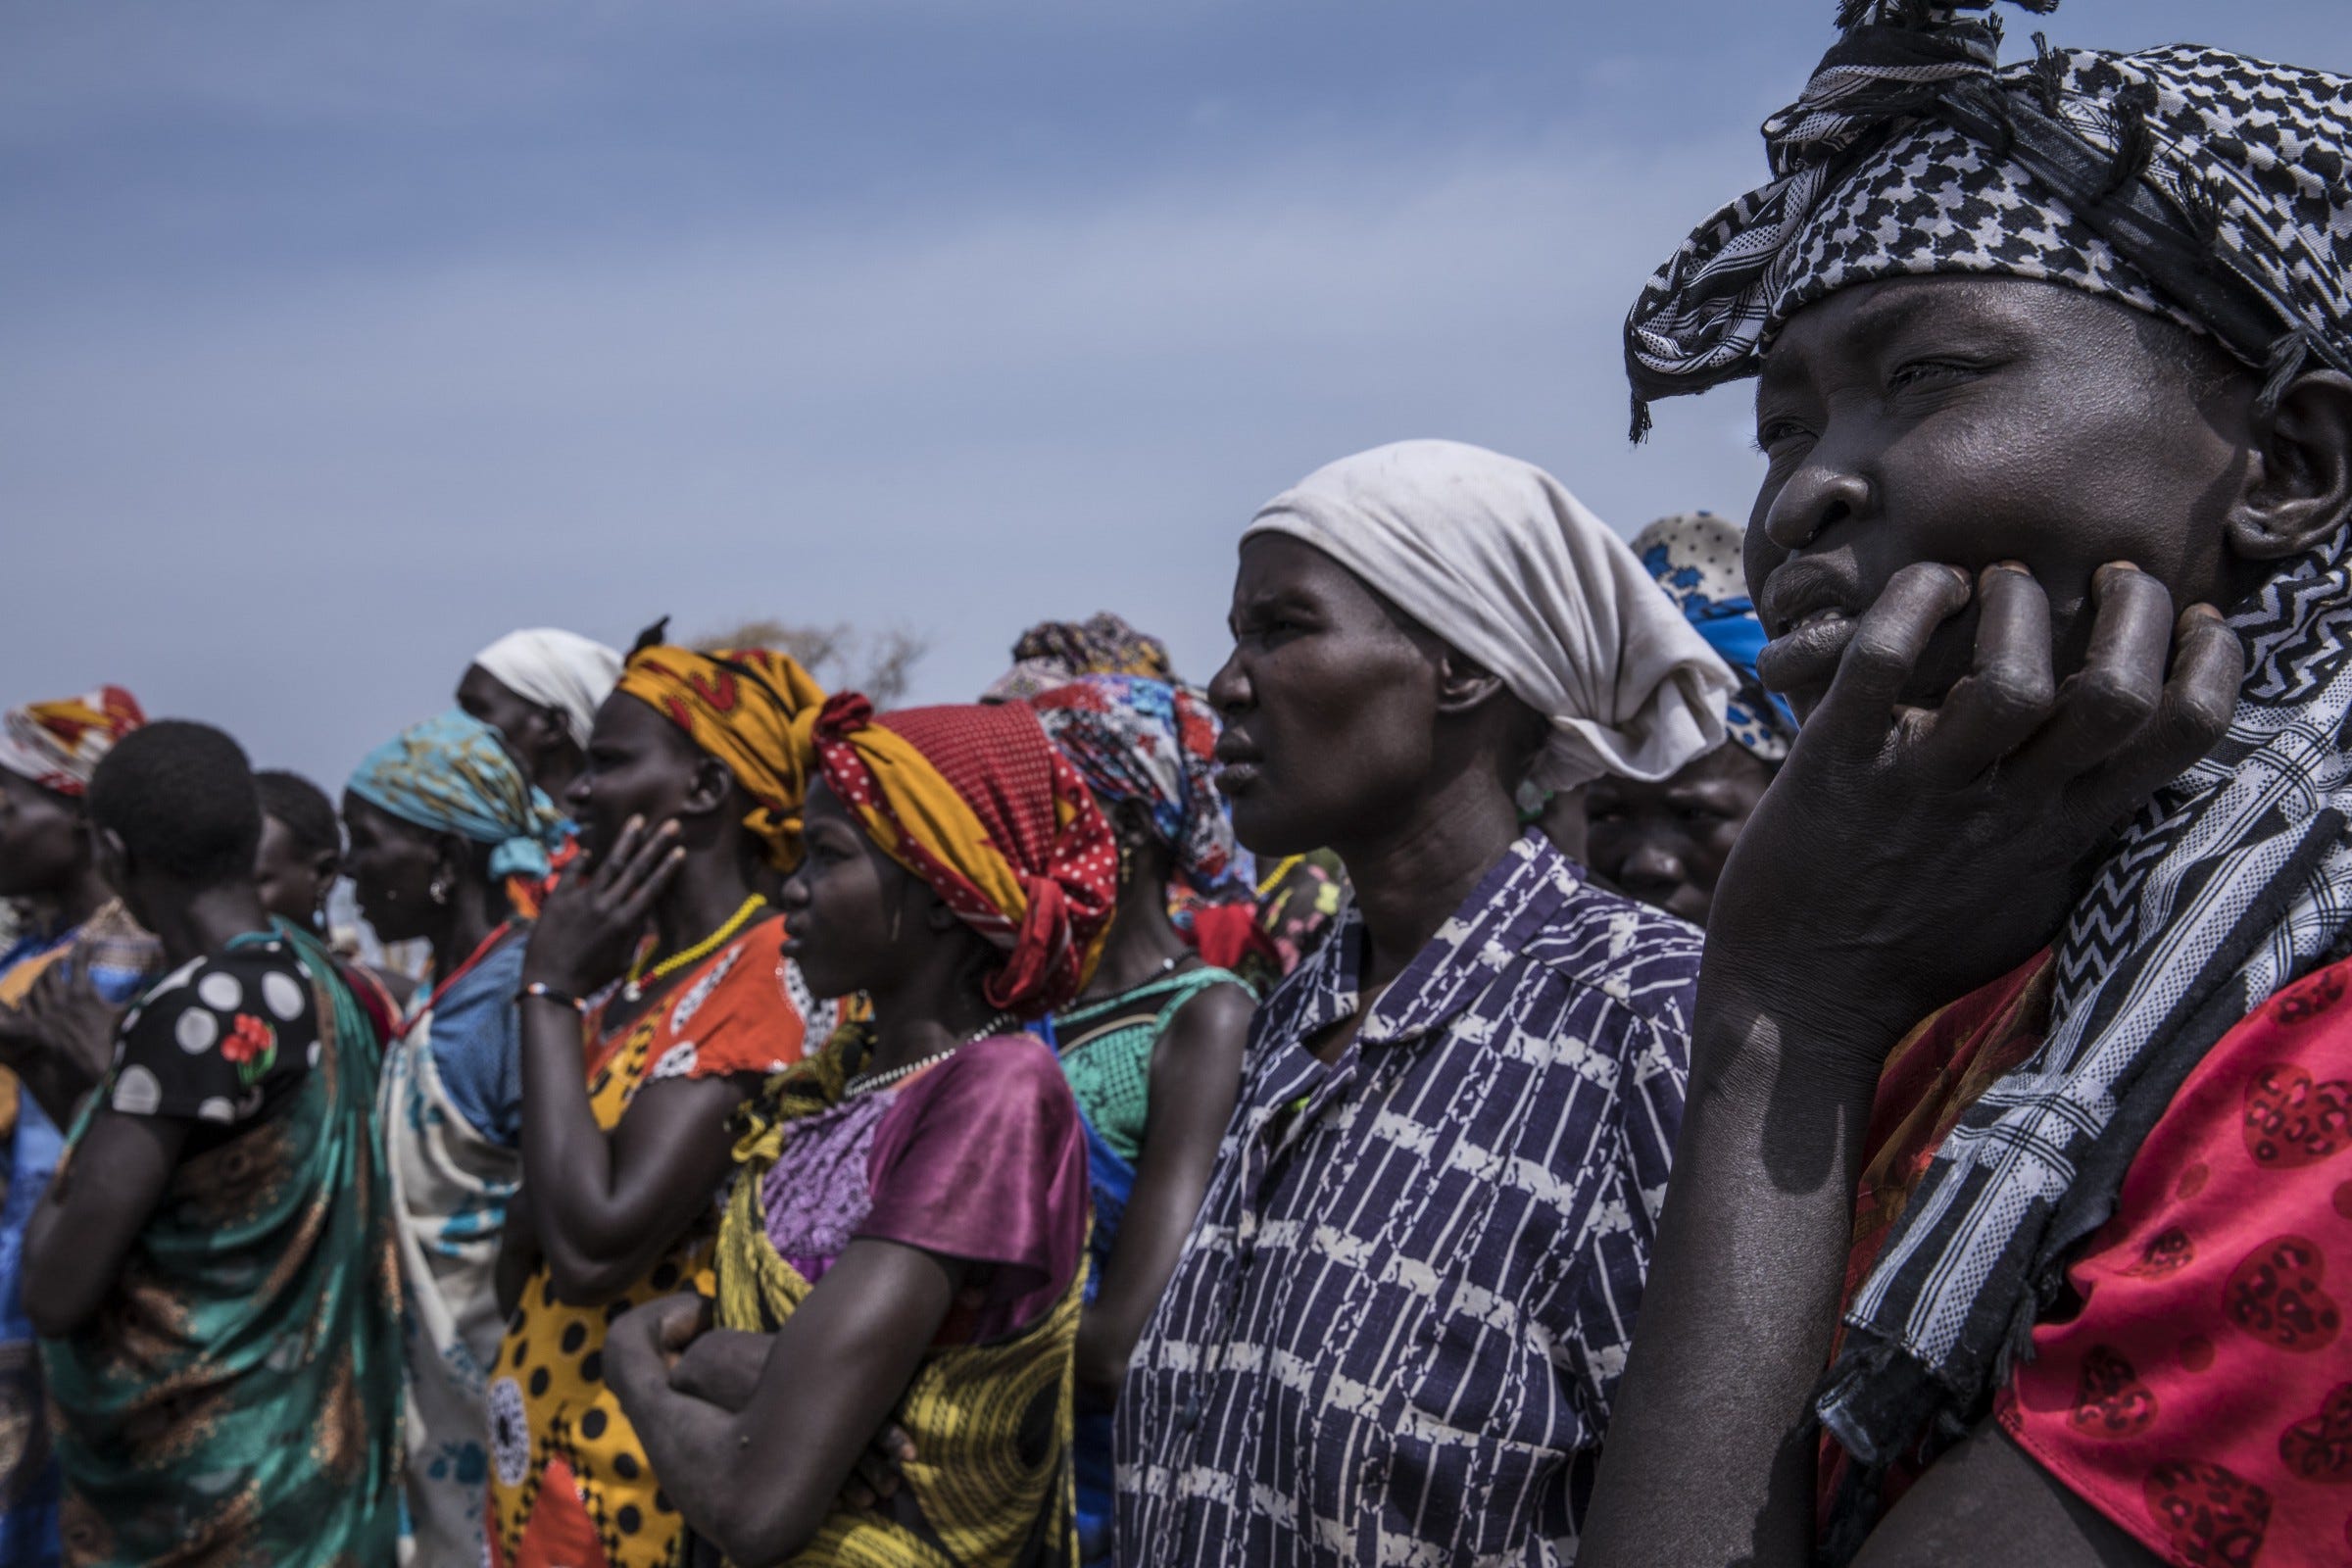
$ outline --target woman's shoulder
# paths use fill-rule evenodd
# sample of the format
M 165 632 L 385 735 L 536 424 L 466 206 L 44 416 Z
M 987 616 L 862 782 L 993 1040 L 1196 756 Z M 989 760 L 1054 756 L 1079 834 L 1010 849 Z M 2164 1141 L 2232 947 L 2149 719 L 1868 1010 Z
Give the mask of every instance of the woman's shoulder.
M 1024 1033 L 987 1037 L 964 1045 L 934 1069 L 915 1078 L 902 1098 L 927 1102 L 953 1095 L 962 1113 L 1013 1111 L 1023 1107 L 1049 1111 L 1069 1107 L 1074 1114 L 1075 1103 L 1060 1062 L 1054 1051 L 1034 1036 Z
M 294 1023 L 313 1009 L 312 993 L 296 956 L 282 940 L 248 945 L 193 958 L 171 970 L 137 997 L 122 1024 L 126 1033 L 152 1018 L 170 1019 L 199 1008 L 228 1016 L 263 1009 L 278 1023 Z

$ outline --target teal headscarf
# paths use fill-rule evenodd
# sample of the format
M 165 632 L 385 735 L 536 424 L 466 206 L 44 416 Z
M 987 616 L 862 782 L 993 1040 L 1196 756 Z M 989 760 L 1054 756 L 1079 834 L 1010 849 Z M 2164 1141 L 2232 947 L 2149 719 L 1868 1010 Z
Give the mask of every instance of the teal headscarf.
M 550 852 L 562 844 L 564 821 L 544 793 L 526 780 L 494 728 L 455 709 L 412 726 L 367 756 L 347 784 L 350 793 L 409 823 L 494 846 L 488 869 L 493 877 L 544 878 L 550 870 Z

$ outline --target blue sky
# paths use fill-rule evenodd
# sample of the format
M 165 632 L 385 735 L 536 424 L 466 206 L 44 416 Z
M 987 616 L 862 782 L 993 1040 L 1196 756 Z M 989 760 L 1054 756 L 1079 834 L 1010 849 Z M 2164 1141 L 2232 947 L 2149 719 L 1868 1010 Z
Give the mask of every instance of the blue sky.
M 943 0 L 450 0 L 156 3 L 0 0 L 0 520 L 13 587 L 0 630 L 0 702 L 124 682 L 156 711 L 208 718 L 333 786 L 367 747 L 441 705 L 471 651 L 514 624 L 564 623 L 618 643 L 665 611 L 685 632 L 756 615 L 909 628 L 932 639 L 915 696 L 959 701 L 996 673 L 1023 624 L 1110 607 L 1165 636 L 1195 679 L 1219 662 L 1234 537 L 1260 501 L 1330 458 L 1406 435 L 1471 439 L 1543 463 L 1622 529 L 1698 505 L 1743 514 L 1756 476 L 1741 388 L 1665 409 L 1648 447 L 1628 447 L 1617 328 L 1639 283 L 1695 220 L 1759 174 L 1756 129 L 1830 41 L 1830 0 L 1247 0 L 947 2 Z M 2056 18 L 2010 17 L 2069 42 L 2125 47 L 2188 37 L 2352 71 L 2352 10 L 2340 0 L 2069 0 Z

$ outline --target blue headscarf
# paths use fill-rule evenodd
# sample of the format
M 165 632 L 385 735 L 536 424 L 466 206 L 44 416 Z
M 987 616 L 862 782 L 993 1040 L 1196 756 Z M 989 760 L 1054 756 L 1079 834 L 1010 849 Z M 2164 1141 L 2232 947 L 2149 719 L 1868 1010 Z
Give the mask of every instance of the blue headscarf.
M 497 730 L 455 709 L 412 726 L 367 756 L 346 786 L 352 794 L 411 824 L 494 846 L 488 869 L 493 877 L 544 878 L 550 871 L 550 852 L 563 841 L 564 820 L 546 795 L 527 780 L 506 750 Z
M 1641 532 L 1632 548 L 1651 575 L 1738 678 L 1739 688 L 1727 705 L 1726 723 L 1729 738 L 1769 765 L 1783 761 L 1796 733 L 1796 720 L 1785 703 L 1762 689 L 1755 664 L 1767 638 L 1744 584 L 1741 530 L 1730 520 L 1706 511 L 1658 519 Z

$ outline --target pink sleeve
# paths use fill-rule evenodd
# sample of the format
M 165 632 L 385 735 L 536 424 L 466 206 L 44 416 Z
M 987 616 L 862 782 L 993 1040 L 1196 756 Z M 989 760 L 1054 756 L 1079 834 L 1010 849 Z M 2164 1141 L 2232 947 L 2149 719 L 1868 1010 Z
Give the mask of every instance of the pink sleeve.
M 2068 1269 L 2081 1310 L 2034 1329 L 2034 1359 L 2017 1368 L 1994 1407 L 2003 1428 L 2058 1481 L 2170 1564 L 2333 1563 L 2352 1553 L 2352 1338 L 2345 1335 L 2341 1302 L 2352 1282 L 2352 970 L 2340 964 L 2307 977 L 2237 1025 L 2189 1075 L 2127 1171 L 2115 1215 Z
M 974 1042 L 905 1088 L 882 1120 L 868 1158 L 874 1202 L 857 1235 L 898 1243 L 983 1266 L 986 1300 L 965 1338 L 984 1342 L 1018 1332 L 1040 1319 L 1064 1294 L 1083 1257 L 1089 1215 L 1087 1152 L 1081 1118 L 1056 1058 L 1047 1047 L 1024 1035 Z

